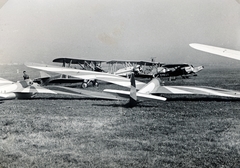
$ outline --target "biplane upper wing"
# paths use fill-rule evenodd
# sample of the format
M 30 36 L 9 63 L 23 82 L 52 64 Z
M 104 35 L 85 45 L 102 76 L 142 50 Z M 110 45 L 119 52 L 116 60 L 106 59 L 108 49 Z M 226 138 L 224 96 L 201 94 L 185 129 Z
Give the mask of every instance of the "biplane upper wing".
M 100 80 L 118 85 L 130 88 L 130 86 L 129 79 L 119 76 L 112 74 L 108 74 L 108 73 L 92 71 L 76 69 L 61 67 L 49 65 L 32 63 L 25 63 L 26 66 L 31 68 L 38 69 L 46 71 L 58 73 L 63 74 L 82 79 L 95 79 Z M 136 81 L 136 88 L 139 89 L 140 89 L 147 84 L 144 83 L 139 81 Z
M 224 48 L 217 47 L 206 45 L 195 43 L 191 43 L 193 44 L 189 44 L 192 48 L 202 51 L 221 56 L 231 58 L 233 59 L 240 60 L 240 51 L 233 50 Z
M 77 58 L 69 58 L 67 57 L 63 58 L 57 58 L 52 61 L 58 63 L 64 63 L 62 62 L 74 64 L 80 64 L 78 63 L 82 64 L 86 62 L 94 62 L 98 63 L 107 62 L 104 60 L 91 59 Z
M 169 68 L 182 67 L 186 67 L 190 65 L 188 64 L 185 63 L 181 64 L 166 64 L 161 67 Z
M 135 61 L 137 60 L 112 60 L 110 61 L 105 62 L 108 64 L 113 64 L 120 63 L 124 64 L 122 63 L 128 63 L 142 65 L 151 66 L 160 64 L 164 64 L 159 62 L 154 62 L 141 60 Z

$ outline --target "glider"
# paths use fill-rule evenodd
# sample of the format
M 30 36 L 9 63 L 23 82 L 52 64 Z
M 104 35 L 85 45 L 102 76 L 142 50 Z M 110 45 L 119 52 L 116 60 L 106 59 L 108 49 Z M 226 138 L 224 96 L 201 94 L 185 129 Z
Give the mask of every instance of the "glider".
M 192 44 L 189 44 L 192 48 L 202 51 L 213 54 L 229 58 L 237 60 L 240 60 L 240 51 L 234 50 L 223 48 L 207 45 L 195 43 L 190 43 Z
M 187 95 L 192 95 L 194 94 L 199 95 L 216 96 L 234 98 L 240 98 L 240 92 L 232 90 L 228 90 L 219 88 L 199 86 L 162 86 L 160 80 L 161 79 L 155 78 L 151 80 L 151 81 L 138 91 L 136 92 L 136 96 L 144 96 L 147 98 L 152 98 L 156 99 L 155 96 L 164 94 L 168 94 Z M 105 92 L 108 92 L 113 94 L 117 94 L 117 95 L 122 97 L 126 97 L 126 95 L 131 95 L 131 92 L 119 90 L 108 89 L 104 89 Z M 164 100 L 164 97 L 159 97 L 159 100 Z M 150 97 L 153 96 L 155 97 Z
M 0 100 L 5 100 L 18 98 L 17 99 L 31 98 L 35 96 L 35 94 L 39 93 L 58 94 L 69 95 L 82 97 L 89 98 L 110 99 L 108 100 L 119 100 L 119 98 L 110 94 L 102 92 L 87 91 L 87 90 L 71 88 L 59 86 L 55 86 L 43 87 L 39 86 L 39 84 L 33 82 L 29 79 L 21 81 L 15 82 L 10 81 L 2 78 L 0 78 Z

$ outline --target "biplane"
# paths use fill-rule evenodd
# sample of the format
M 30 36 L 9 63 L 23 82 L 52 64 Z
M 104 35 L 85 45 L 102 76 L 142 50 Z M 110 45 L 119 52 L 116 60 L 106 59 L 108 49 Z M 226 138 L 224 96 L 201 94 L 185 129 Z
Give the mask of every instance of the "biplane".
M 181 64 L 166 64 L 158 62 L 142 61 L 130 61 L 116 60 L 112 60 L 112 61 L 105 62 L 110 65 L 110 72 L 115 74 L 118 75 L 127 77 L 133 72 L 135 75 L 135 77 L 146 78 L 163 77 L 167 77 L 171 80 L 177 78 L 175 77 L 180 76 L 183 78 L 189 78 L 190 75 L 197 76 L 197 73 L 203 69 L 205 67 L 201 66 L 195 67 L 191 65 L 185 63 Z M 123 66 L 125 68 L 121 68 L 117 70 L 117 68 L 119 64 Z
M 102 72 L 98 72 L 83 70 L 72 69 L 64 67 L 58 67 L 49 65 L 32 63 L 25 63 L 26 67 L 48 71 L 68 75 L 79 78 L 88 78 L 93 77 L 99 80 L 101 80 L 121 86 L 131 88 L 131 90 L 129 91 L 118 90 L 106 89 L 103 91 L 117 94 L 123 97 L 129 96 L 136 101 L 137 97 L 154 99 L 166 101 L 166 98 L 158 95 L 165 94 L 178 94 L 191 95 L 189 94 L 205 95 L 236 98 L 240 98 L 240 92 L 236 91 L 223 89 L 219 88 L 209 87 L 187 86 L 164 86 L 160 85 L 160 79 L 154 78 L 148 83 L 141 82 L 136 80 L 136 81 L 130 83 L 129 79 L 119 76 Z M 133 80 L 131 77 L 131 81 Z
M 87 70 L 99 72 L 105 72 L 105 70 L 101 66 L 103 62 L 107 62 L 103 60 L 90 59 L 72 58 L 64 57 L 66 58 L 57 58 L 52 61 L 56 63 L 61 63 L 62 65 L 62 67 L 71 67 L 77 69 Z M 81 81 L 78 81 L 79 79 L 78 80 L 73 78 L 73 77 L 64 76 L 64 78 L 62 79 L 59 78 L 63 76 L 61 76 L 58 78 L 58 82 L 59 81 L 64 82 L 62 81 L 71 83 L 71 81 L 74 82 L 82 82 L 81 86 L 83 87 L 81 88 L 85 88 L 89 86 L 89 83 L 92 83 L 93 86 L 98 86 L 99 84 L 97 80 L 93 78 L 89 79 L 85 79 Z M 56 79 L 55 79 L 54 80 L 56 83 L 57 81 Z

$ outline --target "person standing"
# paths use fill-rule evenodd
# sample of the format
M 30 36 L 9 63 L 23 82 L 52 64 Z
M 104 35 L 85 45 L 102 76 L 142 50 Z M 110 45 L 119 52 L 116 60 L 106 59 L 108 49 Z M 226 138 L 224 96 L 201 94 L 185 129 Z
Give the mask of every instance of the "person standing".
M 25 72 L 27 71 L 23 71 L 23 76 L 24 80 L 29 79 L 29 75 Z

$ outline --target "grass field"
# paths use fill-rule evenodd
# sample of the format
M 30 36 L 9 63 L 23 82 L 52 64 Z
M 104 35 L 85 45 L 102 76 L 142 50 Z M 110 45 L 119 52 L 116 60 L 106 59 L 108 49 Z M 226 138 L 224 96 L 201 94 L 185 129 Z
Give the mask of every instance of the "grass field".
M 0 105 L 0 167 L 122 167 L 240 167 L 240 100 L 236 99 L 221 99 L 214 97 L 209 98 L 201 96 L 171 96 L 165 95 L 169 98 L 167 102 L 153 101 L 141 102 L 138 107 L 130 108 L 124 107 L 125 101 L 116 101 L 81 99 L 74 97 L 43 95 L 37 95 L 34 99 L 28 100 L 17 100 L 3 101 Z M 180 79 L 172 82 L 165 81 L 165 85 L 197 85 L 212 86 L 230 89 L 240 90 L 240 69 L 206 68 L 196 77 L 184 80 Z M 11 80 L 20 80 L 22 75 L 21 71 L 26 68 L 21 66 L 12 68 L 6 66 L 1 76 Z M 32 78 L 37 77 L 39 72 L 27 69 Z M 101 90 L 106 87 L 113 87 L 115 86 L 102 84 L 99 88 L 90 88 L 88 89 Z M 19 69 L 20 73 L 16 74 L 14 69 Z

